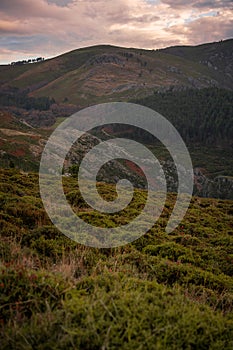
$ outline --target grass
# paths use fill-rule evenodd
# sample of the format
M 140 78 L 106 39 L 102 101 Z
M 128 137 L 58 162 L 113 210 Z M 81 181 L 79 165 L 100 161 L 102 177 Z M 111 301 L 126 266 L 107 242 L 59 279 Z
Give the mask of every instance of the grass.
M 55 120 L 57 121 L 52 125 L 51 129 L 56 129 L 61 123 L 67 119 L 66 117 L 59 117 Z
M 151 94 L 154 88 L 166 85 L 173 84 L 189 85 L 188 76 L 199 77 L 203 75 L 210 78 L 211 74 L 205 66 L 174 56 L 158 53 L 151 55 L 150 51 L 145 51 L 141 56 L 137 50 L 132 51 L 133 57 L 127 60 L 122 54 L 129 52 L 129 50 L 109 47 L 108 49 L 91 50 L 88 58 L 103 54 L 114 55 L 123 60 L 124 65 L 102 64 L 92 66 L 87 64 L 80 65 L 79 60 L 76 67 L 71 69 L 50 82 L 33 93 L 36 96 L 49 96 L 54 98 L 61 103 L 65 96 L 69 99 L 69 102 L 81 105 L 85 107 L 89 105 L 89 101 L 93 103 L 99 103 L 109 101 L 110 98 L 115 101 L 125 100 L 126 101 L 134 97 L 142 97 Z M 180 67 L 182 66 L 183 74 L 178 75 L 167 71 L 167 69 L 170 64 Z M 132 84 L 136 86 L 125 91 L 115 92 L 115 89 L 122 85 L 130 85 Z M 141 63 L 146 62 L 146 66 L 142 68 Z M 106 76 L 113 77 L 107 80 Z M 117 80 L 114 78 L 117 74 Z M 98 96 L 95 95 L 98 90 Z
M 2 349 L 164 349 L 232 349 L 233 319 L 233 250 L 233 201 L 194 198 L 185 217 L 177 229 L 170 234 L 166 234 L 164 229 L 175 200 L 175 195 L 169 194 L 162 216 L 148 233 L 133 243 L 119 248 L 105 249 L 88 248 L 70 240 L 59 232 L 51 223 L 44 211 L 39 194 L 38 175 L 31 173 L 23 174 L 14 169 L 0 171 L 0 204 L 1 250 L 0 248 L 1 327 L 0 336 Z M 90 220 L 94 217 L 97 224 L 105 226 L 121 224 L 130 219 L 140 210 L 146 197 L 144 191 L 138 190 L 128 210 L 112 215 L 99 215 L 85 205 L 80 195 L 75 179 L 64 177 L 63 182 L 65 193 L 74 210 L 86 220 Z M 114 198 L 114 185 L 100 184 L 99 190 L 107 200 Z
M 193 145 L 189 144 L 187 147 L 189 151 L 192 161 L 193 167 L 203 169 L 208 178 L 213 178 L 219 175 L 228 176 L 232 175 L 233 170 L 232 163 L 232 159 L 230 147 L 211 147 L 199 144 Z M 152 144 L 148 146 L 151 151 L 156 155 L 158 159 L 165 160 L 170 159 L 170 155 L 163 145 Z
M 1 66 L 0 70 L 3 82 L 11 86 L 23 89 L 31 87 L 31 95 L 38 97 L 43 96 L 55 98 L 56 102 L 63 102 L 65 97 L 69 103 L 73 103 L 86 108 L 89 104 L 105 102 L 111 100 L 126 101 L 136 97 L 143 97 L 150 94 L 156 88 L 172 85 L 181 85 L 190 86 L 189 77 L 197 79 L 205 76 L 204 86 L 208 86 L 210 80 L 214 78 L 221 79 L 215 76 L 215 72 L 210 70 L 204 65 L 186 58 L 179 57 L 175 54 L 168 54 L 161 51 L 156 51 L 124 48 L 109 46 L 95 46 L 72 51 L 63 55 L 37 63 L 20 66 Z M 111 63 L 107 64 L 100 63 L 94 64 L 90 60 L 103 55 L 107 55 L 116 57 L 121 60 L 121 64 L 115 64 Z M 131 85 L 135 86 L 126 90 L 116 92 L 119 87 L 123 85 Z M 182 70 L 181 74 L 167 70 L 170 66 L 176 67 Z M 127 57 L 130 53 L 132 56 Z
M 44 209 L 40 197 L 37 174 L 20 171 L 16 169 L 0 169 L 0 335 L 1 349 L 77 349 L 84 350 L 131 349 L 166 350 L 233 349 L 233 201 L 193 198 L 186 216 L 177 228 L 170 234 L 165 234 L 165 228 L 176 199 L 176 194 L 169 194 L 161 217 L 146 235 L 132 243 L 119 248 L 101 249 L 86 247 L 67 238 L 53 226 Z M 104 101 L 124 100 L 149 94 L 160 85 L 167 86 L 178 80 L 180 84 L 187 85 L 187 78 L 191 76 L 196 79 L 201 76 L 222 81 L 216 72 L 199 63 L 202 48 L 186 49 L 186 59 L 162 52 L 119 48 L 108 46 L 100 46 L 73 51 L 57 58 L 32 65 L 0 67 L 2 81 L 21 88 L 30 87 L 36 95 L 48 95 L 61 102 L 67 97 L 69 101 L 84 106 Z M 103 227 L 114 227 L 126 224 L 139 214 L 145 204 L 146 192 L 137 189 L 128 208 L 116 214 L 100 214 L 86 205 L 81 196 L 75 179 L 63 177 L 63 184 L 66 197 L 73 209 L 84 221 Z M 27 171 L 38 168 L 39 160 L 27 150 L 32 138 L 26 135 L 15 135 L 15 146 L 3 130 L 1 147 L 7 152 L 1 161 L 3 166 L 13 165 Z M 190 150 L 194 166 L 203 167 L 209 176 L 232 175 L 231 154 L 223 150 L 196 146 Z M 107 52 L 124 58 L 125 67 L 112 70 L 112 65 L 96 67 L 86 65 L 89 59 Z M 33 130 L 9 115 L 1 115 L 1 127 L 28 132 Z M 116 194 L 114 185 L 100 183 L 97 189 L 106 200 L 113 200 Z M 116 90 L 115 86 L 133 83 L 147 84 L 130 90 Z M 118 74 L 119 82 L 106 82 L 103 78 L 103 72 Z M 152 145 L 151 149 L 163 159 L 168 156 L 163 148 Z M 95 82 L 87 86 L 88 74 L 95 68 Z M 34 131 L 46 139 L 53 128 Z M 167 70 L 170 65 L 182 70 L 182 75 Z M 58 118 L 54 128 L 65 119 Z M 126 61 L 126 53 L 134 54 Z M 55 187 L 51 183 L 51 192 Z

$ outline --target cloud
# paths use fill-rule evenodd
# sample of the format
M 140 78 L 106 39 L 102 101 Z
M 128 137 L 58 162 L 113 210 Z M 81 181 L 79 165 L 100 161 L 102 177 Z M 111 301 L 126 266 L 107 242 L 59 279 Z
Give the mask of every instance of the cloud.
M 12 21 L 0 20 L 0 33 L 1 35 L 8 34 L 15 34 L 13 33 L 23 34 L 27 32 L 28 31 L 27 29 L 24 31 L 21 25 L 21 29 L 19 26 L 19 22 L 17 21 Z
M 233 7 L 233 0 L 217 0 L 213 1 L 200 0 L 202 1 L 197 1 L 194 3 L 194 7 L 199 8 L 210 8 L 214 9 L 215 8 L 219 9 L 224 8 L 229 8 L 229 9 Z
M 167 32 L 182 37 L 184 41 L 188 41 L 187 43 L 191 41 L 195 44 L 198 44 L 206 42 L 210 42 L 216 40 L 232 38 L 233 36 L 233 19 L 225 13 L 225 15 L 213 17 L 212 16 L 199 18 L 192 22 L 188 23 L 184 25 L 179 25 L 173 26 L 167 29 Z
M 64 7 L 74 2 L 74 0 L 48 0 L 46 1 L 50 4 L 56 4 L 57 6 Z
M 197 8 L 213 9 L 220 8 L 232 8 L 233 6 L 233 0 L 162 0 L 163 3 L 168 5 L 173 8 L 186 8 L 190 7 Z
M 32 20 L 32 18 L 40 17 L 47 18 L 58 18 L 62 19 L 62 18 L 67 12 L 67 7 L 63 8 L 53 3 L 49 3 L 44 0 L 38 0 L 34 1 L 28 0 L 10 0 L 12 1 L 5 0 L 1 0 L 0 5 L 0 12 L 3 17 L 23 19 L 24 18 L 28 20 Z
M 180 44 L 195 44 L 207 41 L 213 41 L 227 38 L 231 35 L 232 17 L 231 7 L 233 0 L 189 0 L 118 0 L 114 1 L 100 0 L 10 0 L 0 0 L 0 33 L 2 38 L 0 42 L 0 62 L 6 62 L 6 52 L 12 51 L 13 57 L 23 58 L 26 52 L 32 56 L 36 53 L 42 56 L 50 56 L 81 47 L 100 44 L 111 44 L 115 45 L 148 48 L 160 48 L 166 46 Z

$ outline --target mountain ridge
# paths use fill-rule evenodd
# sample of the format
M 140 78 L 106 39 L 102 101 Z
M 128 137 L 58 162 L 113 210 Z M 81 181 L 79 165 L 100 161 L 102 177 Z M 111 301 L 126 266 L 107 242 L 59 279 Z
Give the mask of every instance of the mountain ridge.
M 178 46 L 156 50 L 149 50 L 102 45 L 74 50 L 51 59 L 31 64 L 11 66 L 0 66 L 0 102 L 1 108 L 0 139 L 2 150 L 0 161 L 3 166 L 13 165 L 28 170 L 37 170 L 44 143 L 55 127 L 65 118 L 77 111 L 91 105 L 106 102 L 122 101 L 138 103 L 154 109 L 169 119 L 181 134 L 188 146 L 196 169 L 204 169 L 196 174 L 198 194 L 219 195 L 219 181 L 224 182 L 227 176 L 227 190 L 232 197 L 232 180 L 228 178 L 232 173 L 231 155 L 232 149 L 232 126 L 233 84 L 231 73 L 233 58 L 233 38 L 222 42 L 205 44 L 196 46 Z M 33 126 L 39 137 L 32 140 L 29 130 L 23 136 L 21 128 Z M 151 144 L 150 139 L 146 139 L 146 144 L 155 150 L 157 146 Z M 112 129 L 113 138 L 119 131 Z M 9 115 L 14 118 L 9 123 Z M 132 137 L 132 129 L 127 136 Z M 158 151 L 163 155 L 163 150 Z
M 232 70 L 233 44 L 233 39 L 221 42 L 207 44 L 200 46 L 178 46 L 156 50 L 149 50 L 103 45 L 78 49 L 41 62 L 19 66 L 0 66 L 1 83 L 0 88 L 12 87 L 27 90 L 30 96 L 37 97 L 46 96 L 54 99 L 60 103 L 64 101 L 85 107 L 91 104 L 105 102 L 111 100 L 126 100 L 133 97 L 139 97 L 148 95 L 154 90 L 162 90 L 174 85 L 178 90 L 187 87 L 198 88 L 214 86 L 233 90 Z M 216 66 L 216 56 L 213 62 L 212 53 L 220 50 L 217 59 L 220 63 Z M 221 57 L 222 51 L 227 52 L 223 63 Z M 203 57 L 203 60 L 197 60 L 194 51 L 198 53 L 198 58 Z M 225 71 L 221 68 L 224 62 Z M 192 60 L 189 54 L 192 50 Z M 204 51 L 200 56 L 200 50 Z

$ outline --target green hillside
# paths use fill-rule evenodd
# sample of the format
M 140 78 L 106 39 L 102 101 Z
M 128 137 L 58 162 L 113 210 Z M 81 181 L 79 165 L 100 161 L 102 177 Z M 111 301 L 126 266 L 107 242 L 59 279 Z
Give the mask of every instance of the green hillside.
M 12 66 L 0 66 L 0 83 L 3 90 L 12 87 L 28 91 L 30 96 L 54 98 L 59 103 L 65 101 L 82 107 L 100 102 L 126 100 L 150 94 L 152 90 L 161 90 L 172 85 L 178 88 L 183 86 L 199 88 L 215 86 L 233 89 L 233 84 L 231 76 L 232 46 L 232 40 L 216 43 L 201 47 L 180 47 L 161 50 L 146 50 L 108 46 L 97 46 L 75 50 L 57 57 L 37 63 Z M 211 59 L 214 54 L 215 60 Z M 223 64 L 226 69 L 222 70 Z
M 233 200 L 233 167 L 232 163 L 233 117 L 233 39 L 191 47 L 178 46 L 160 50 L 145 50 L 104 45 L 79 49 L 41 62 L 0 66 L 0 293 L 0 348 L 4 350 L 67 350 L 229 350 L 233 349 Z M 40 197 L 38 171 L 42 152 L 49 136 L 59 124 L 76 111 L 94 104 L 114 101 L 125 101 L 147 106 L 159 112 L 174 124 L 189 148 L 194 168 L 194 193 L 208 198 L 193 197 L 185 217 L 173 233 L 167 234 L 165 228 L 176 201 L 176 193 L 169 192 L 161 217 L 147 233 L 139 239 L 122 247 L 107 249 L 90 248 L 72 241 L 57 230 L 47 216 Z M 77 150 L 74 146 L 70 154 L 71 162 L 66 158 L 63 171 L 73 172 L 73 176 L 62 176 L 63 186 L 66 197 L 74 212 L 85 221 L 94 225 L 107 228 L 125 225 L 140 214 L 145 205 L 147 194 L 145 189 L 135 189 L 132 201 L 124 210 L 113 214 L 98 213 L 85 203 L 80 193 L 77 179 L 78 159 L 100 139 L 84 137 Z M 175 191 L 173 186 L 174 165 L 163 145 L 142 130 L 109 125 L 105 128 L 97 128 L 94 135 L 104 141 L 112 137 L 125 137 L 142 141 L 159 159 L 169 181 L 168 191 Z M 131 180 L 143 180 L 140 170 L 132 164 L 118 159 L 118 163 L 111 164 L 98 174 L 98 193 L 109 202 L 117 197 L 115 184 L 105 183 L 110 175 L 120 178 L 131 171 Z M 50 190 L 57 191 L 52 180 Z M 221 200 L 212 197 L 230 199 Z
M 224 77 L 226 86 L 232 89 L 233 77 L 233 39 L 211 43 L 204 44 L 196 46 L 177 46 L 168 48 L 161 51 L 170 55 L 173 55 L 187 59 L 193 62 L 198 62 L 206 66 L 210 69 L 214 69 L 217 74 L 218 74 L 219 78 Z
M 0 163 L 0 167 L 6 168 L 10 167 L 14 167 L 28 171 L 38 171 L 41 154 L 49 134 L 52 132 L 47 129 L 41 129 L 33 128 L 23 120 L 14 116 L 10 113 L 4 111 L 0 111 L 0 144 L 1 148 Z
M 1 302 L 0 335 L 1 349 L 144 349 L 232 349 L 233 321 L 233 257 L 232 253 L 233 243 L 233 202 L 228 201 L 194 198 L 185 217 L 177 229 L 171 234 L 166 234 L 164 229 L 175 200 L 175 195 L 170 194 L 161 218 L 147 234 L 132 244 L 113 249 L 97 249 L 84 247 L 70 240 L 58 232 L 48 219 L 43 208 L 39 194 L 37 174 L 24 173 L 14 170 L 1 170 L 0 176 L 1 230 L 0 298 Z M 139 212 L 145 200 L 145 191 L 138 191 L 128 210 L 123 214 L 98 215 L 83 205 L 75 179 L 63 178 L 65 192 L 74 209 L 83 219 L 106 227 L 123 224 Z M 100 191 L 109 200 L 114 193 L 114 186 L 101 184 Z

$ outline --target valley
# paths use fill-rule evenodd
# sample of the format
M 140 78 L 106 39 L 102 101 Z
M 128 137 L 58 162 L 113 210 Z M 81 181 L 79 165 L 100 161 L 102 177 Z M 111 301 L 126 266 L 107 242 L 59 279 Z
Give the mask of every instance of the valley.
M 233 346 L 233 165 L 233 39 L 195 46 L 177 46 L 156 50 L 148 50 L 102 45 L 78 49 L 53 58 L 28 64 L 0 65 L 0 268 L 0 341 L 2 350 L 66 349 L 99 350 L 137 349 L 146 350 L 231 350 Z M 165 174 L 168 192 L 162 214 L 147 233 L 132 243 L 114 248 L 95 248 L 78 243 L 62 234 L 50 220 L 42 202 L 39 186 L 39 171 L 41 156 L 47 141 L 55 129 L 74 113 L 95 104 L 121 101 L 145 106 L 159 112 L 173 124 L 184 140 L 190 153 L 194 170 L 194 188 L 192 200 L 185 216 L 173 232 L 166 232 L 165 228 L 176 203 L 178 183 L 176 169 L 170 155 L 164 146 L 147 131 L 127 125 L 121 126 L 112 124 L 97 128 L 86 134 L 72 146 L 65 159 L 61 177 L 65 196 L 74 213 L 85 222 L 97 227 L 110 228 L 127 225 L 144 210 L 148 194 L 144 173 L 134 163 L 121 159 L 111 161 L 101 168 L 97 178 L 97 191 L 108 203 L 117 198 L 116 183 L 124 177 L 134 184 L 133 198 L 127 207 L 119 212 L 106 214 L 93 209 L 83 200 L 77 179 L 80 162 L 90 149 L 102 141 L 123 137 L 141 142 L 158 158 Z M 108 154 L 117 154 L 117 147 L 109 143 Z M 86 172 L 86 181 L 95 169 L 91 163 Z M 49 189 L 53 194 L 57 190 L 51 178 Z M 161 181 L 158 175 L 153 179 L 155 183 Z M 63 146 L 57 143 L 55 149 Z

